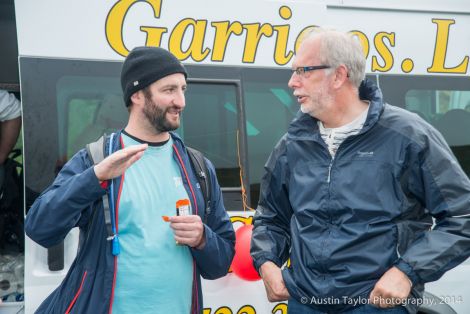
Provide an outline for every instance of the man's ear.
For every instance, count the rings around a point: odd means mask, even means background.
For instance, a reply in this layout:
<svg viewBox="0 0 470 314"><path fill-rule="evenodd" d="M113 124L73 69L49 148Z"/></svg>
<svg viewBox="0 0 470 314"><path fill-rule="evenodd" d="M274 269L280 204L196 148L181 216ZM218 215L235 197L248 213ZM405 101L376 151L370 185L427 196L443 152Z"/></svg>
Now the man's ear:
<svg viewBox="0 0 470 314"><path fill-rule="evenodd" d="M335 88L339 88L344 85L344 84L348 79L348 70L345 65L342 64L335 69L334 81L333 83Z"/></svg>
<svg viewBox="0 0 470 314"><path fill-rule="evenodd" d="M145 97L142 90L139 90L131 95L130 99L132 104L144 104L145 102Z"/></svg>

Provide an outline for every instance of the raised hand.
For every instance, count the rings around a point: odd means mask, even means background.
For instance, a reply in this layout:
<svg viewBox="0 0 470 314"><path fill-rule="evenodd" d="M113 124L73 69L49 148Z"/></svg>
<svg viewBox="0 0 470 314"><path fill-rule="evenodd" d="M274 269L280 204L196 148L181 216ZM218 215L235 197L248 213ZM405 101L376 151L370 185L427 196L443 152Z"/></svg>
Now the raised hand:
<svg viewBox="0 0 470 314"><path fill-rule="evenodd" d="M107 157L99 163L94 166L94 171L99 181L103 181L115 178L123 174L127 168L128 168L136 161L141 158L148 146L148 144L142 144L140 145L130 146L123 149L117 151Z"/></svg>

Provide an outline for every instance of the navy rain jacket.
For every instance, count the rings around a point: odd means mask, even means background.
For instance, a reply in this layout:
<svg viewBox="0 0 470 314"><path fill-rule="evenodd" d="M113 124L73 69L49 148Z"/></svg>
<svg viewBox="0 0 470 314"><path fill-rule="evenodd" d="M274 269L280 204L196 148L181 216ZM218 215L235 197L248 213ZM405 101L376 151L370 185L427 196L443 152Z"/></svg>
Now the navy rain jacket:
<svg viewBox="0 0 470 314"><path fill-rule="evenodd" d="M422 294L424 283L437 280L448 270L465 260L470 254L470 182L453 155L441 134L417 115L383 102L381 91L371 81L364 81L360 89L360 97L370 101L368 116L361 132L342 142L333 160L320 134L316 119L301 113L292 122L287 133L275 147L265 166L265 174L262 180L260 201L255 216L251 252L257 270L265 261L271 261L280 266L290 257L291 265L281 271L291 297L301 301L304 296L313 308L332 313L339 313L352 307L347 301L367 299L375 284L386 271L394 265L406 273L413 283L412 296L417 297ZM436 222L432 228L432 216ZM409 312L415 311L411 305Z"/></svg>
<svg viewBox="0 0 470 314"><path fill-rule="evenodd" d="M111 313L115 280L115 273L117 258L111 254L111 241L107 240L107 234L101 197L107 192L100 186L93 169L92 164L84 148L79 152L66 164L50 187L35 201L26 218L25 225L26 234L37 243L47 248L60 243L73 227L80 227L80 240L77 256L61 285L41 304L36 313ZM202 250L191 249L195 267L195 279L193 283L193 313L202 313L203 305L200 276L206 279L215 279L223 276L227 273L234 255L235 236L232 224L224 208L222 196L213 165L206 159L210 175L212 190L211 210L204 226L206 245ZM190 199L193 210L198 209L198 213L204 221L204 199L196 177L190 165L189 157L182 141L176 134L170 133L174 141L174 157L181 170L183 182ZM117 177L114 181L115 191L114 199L117 200L122 177ZM121 148L119 131L113 144L113 152Z"/></svg>

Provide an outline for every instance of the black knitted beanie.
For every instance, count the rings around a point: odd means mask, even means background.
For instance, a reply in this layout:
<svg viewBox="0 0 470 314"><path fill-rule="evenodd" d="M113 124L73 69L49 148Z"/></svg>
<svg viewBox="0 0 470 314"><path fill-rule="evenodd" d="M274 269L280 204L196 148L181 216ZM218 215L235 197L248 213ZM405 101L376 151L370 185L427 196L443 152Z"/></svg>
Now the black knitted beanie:
<svg viewBox="0 0 470 314"><path fill-rule="evenodd" d="M187 73L185 68L182 64L173 54L162 48L156 47L136 47L129 53L124 62L121 72L121 83L124 99L126 106L130 106L130 97L136 92L143 89L158 80L166 76L176 73L182 73L187 79Z"/></svg>

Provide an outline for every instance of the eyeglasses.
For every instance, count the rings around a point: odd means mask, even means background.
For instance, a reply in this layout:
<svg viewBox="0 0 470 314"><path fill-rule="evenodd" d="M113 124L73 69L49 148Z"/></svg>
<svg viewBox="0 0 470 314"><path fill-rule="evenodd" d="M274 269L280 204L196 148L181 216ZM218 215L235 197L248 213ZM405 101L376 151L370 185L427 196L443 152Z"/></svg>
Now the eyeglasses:
<svg viewBox="0 0 470 314"><path fill-rule="evenodd" d="M298 74L296 75L301 76L303 75L307 72L316 70L323 69L331 68L331 66L327 65L320 65L316 66L311 66L297 67L296 69L292 69L292 72Z"/></svg>

